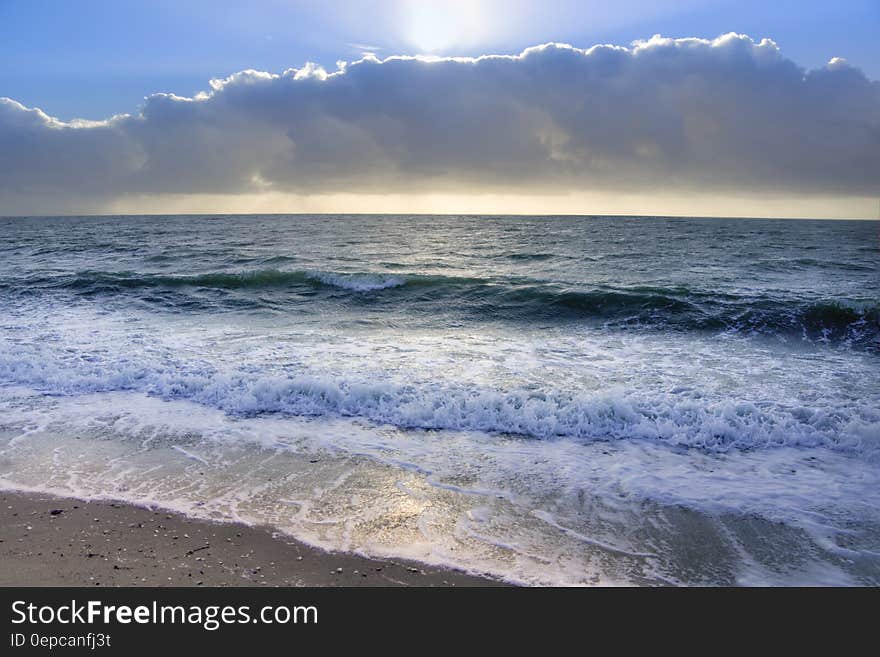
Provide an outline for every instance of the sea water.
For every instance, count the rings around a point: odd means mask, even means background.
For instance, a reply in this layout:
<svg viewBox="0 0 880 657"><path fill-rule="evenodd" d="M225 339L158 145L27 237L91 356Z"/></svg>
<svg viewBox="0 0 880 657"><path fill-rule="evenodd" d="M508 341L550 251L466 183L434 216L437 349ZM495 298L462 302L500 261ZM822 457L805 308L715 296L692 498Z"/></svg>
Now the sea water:
<svg viewBox="0 0 880 657"><path fill-rule="evenodd" d="M0 218L0 487L162 506L198 517L264 525L321 547L447 565L530 584L880 584L880 226L879 222L643 217L590 217L254 215Z"/></svg>

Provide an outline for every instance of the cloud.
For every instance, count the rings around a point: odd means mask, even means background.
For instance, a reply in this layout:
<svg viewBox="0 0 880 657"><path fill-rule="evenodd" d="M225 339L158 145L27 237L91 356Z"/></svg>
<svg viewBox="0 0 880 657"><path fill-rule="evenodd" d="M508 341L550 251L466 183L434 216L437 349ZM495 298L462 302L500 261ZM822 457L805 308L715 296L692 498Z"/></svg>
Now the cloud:
<svg viewBox="0 0 880 657"><path fill-rule="evenodd" d="M138 114L116 116L100 122L64 122L5 97L0 100L0 213L5 207L46 207L51 200L99 204L148 195L294 193L298 194L516 192L545 193L599 190L763 194L868 196L880 193L880 84L838 57L822 69L806 71L784 57L774 42L729 33L714 40L652 38L627 48L602 44L585 50L555 43L529 48L519 55L463 58L364 57L330 72L312 64L278 74L247 70L210 83L210 89L191 98L162 93L149 96Z"/></svg>

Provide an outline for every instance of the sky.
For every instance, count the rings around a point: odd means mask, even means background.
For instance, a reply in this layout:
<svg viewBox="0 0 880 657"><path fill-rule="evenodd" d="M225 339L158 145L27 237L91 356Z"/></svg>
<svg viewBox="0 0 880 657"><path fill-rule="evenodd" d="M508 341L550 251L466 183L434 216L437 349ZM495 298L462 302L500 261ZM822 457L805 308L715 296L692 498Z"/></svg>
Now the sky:
<svg viewBox="0 0 880 657"><path fill-rule="evenodd" d="M877 0L764 2L715 0L647 1L400 0L264 1L0 0L0 214L59 214L103 212L430 212L731 215L877 218L880 193L880 4Z"/></svg>

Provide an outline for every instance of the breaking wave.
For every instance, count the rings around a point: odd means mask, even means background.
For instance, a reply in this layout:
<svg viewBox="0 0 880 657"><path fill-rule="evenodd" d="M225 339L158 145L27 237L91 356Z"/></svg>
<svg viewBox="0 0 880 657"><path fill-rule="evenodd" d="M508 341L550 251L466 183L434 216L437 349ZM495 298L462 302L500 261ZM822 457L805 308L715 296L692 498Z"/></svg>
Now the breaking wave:
<svg viewBox="0 0 880 657"><path fill-rule="evenodd" d="M178 362L172 367L122 359L60 361L46 356L0 353L0 381L10 384L25 385L49 394L66 395L116 391L135 391L170 400L185 400L220 409L233 416L252 416L270 413L286 415L353 417L405 429L478 431L518 435L538 439L561 437L592 441L643 439L712 451L790 446L823 447L848 451L875 451L880 445L880 408L872 407L869 399L846 408L738 401L734 398L717 402L699 395L613 391L586 392L524 389L499 390L465 383L406 384L315 375L289 376L253 372L227 373Z"/></svg>
<svg viewBox="0 0 880 657"><path fill-rule="evenodd" d="M880 351L880 305L863 299L819 299L723 293L680 287L596 287L584 290L576 286L525 279L500 279L400 273L355 273L310 270L284 271L271 269L240 272L217 272L192 275L171 275L89 271L72 275L35 277L0 281L0 289L30 294L53 290L76 294L120 296L146 289L169 289L190 298L206 291L254 293L250 299L254 304L268 303L283 304L290 294L300 302L325 292L320 298L369 302L380 308L412 308L426 317L448 313L479 321L589 321L621 327L641 327L687 331L735 331L750 334L783 336L847 345ZM145 297L149 303L171 304L166 295Z"/></svg>

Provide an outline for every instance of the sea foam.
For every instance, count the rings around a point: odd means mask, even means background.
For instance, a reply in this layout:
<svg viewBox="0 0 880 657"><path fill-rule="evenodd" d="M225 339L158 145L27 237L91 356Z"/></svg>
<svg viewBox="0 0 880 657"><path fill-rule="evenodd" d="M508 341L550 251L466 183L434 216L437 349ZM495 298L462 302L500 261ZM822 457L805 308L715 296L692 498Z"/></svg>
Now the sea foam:
<svg viewBox="0 0 880 657"><path fill-rule="evenodd" d="M60 362L45 355L27 357L23 352L0 351L0 381L33 387L48 394L76 394L119 391L138 391L161 398L189 400L239 417L273 413L297 416L356 417L405 429L440 430L465 430L512 434L541 439L564 437L590 441L643 439L713 452L786 446L821 447L872 454L880 447L880 409L866 399L844 407L798 405L730 399L711 400L691 391L654 392L618 390L581 391L558 389L499 389L470 383L430 382L397 383L390 380L364 380L329 375L285 375L217 369L197 363L154 364L134 357L116 360L72 358Z"/></svg>

